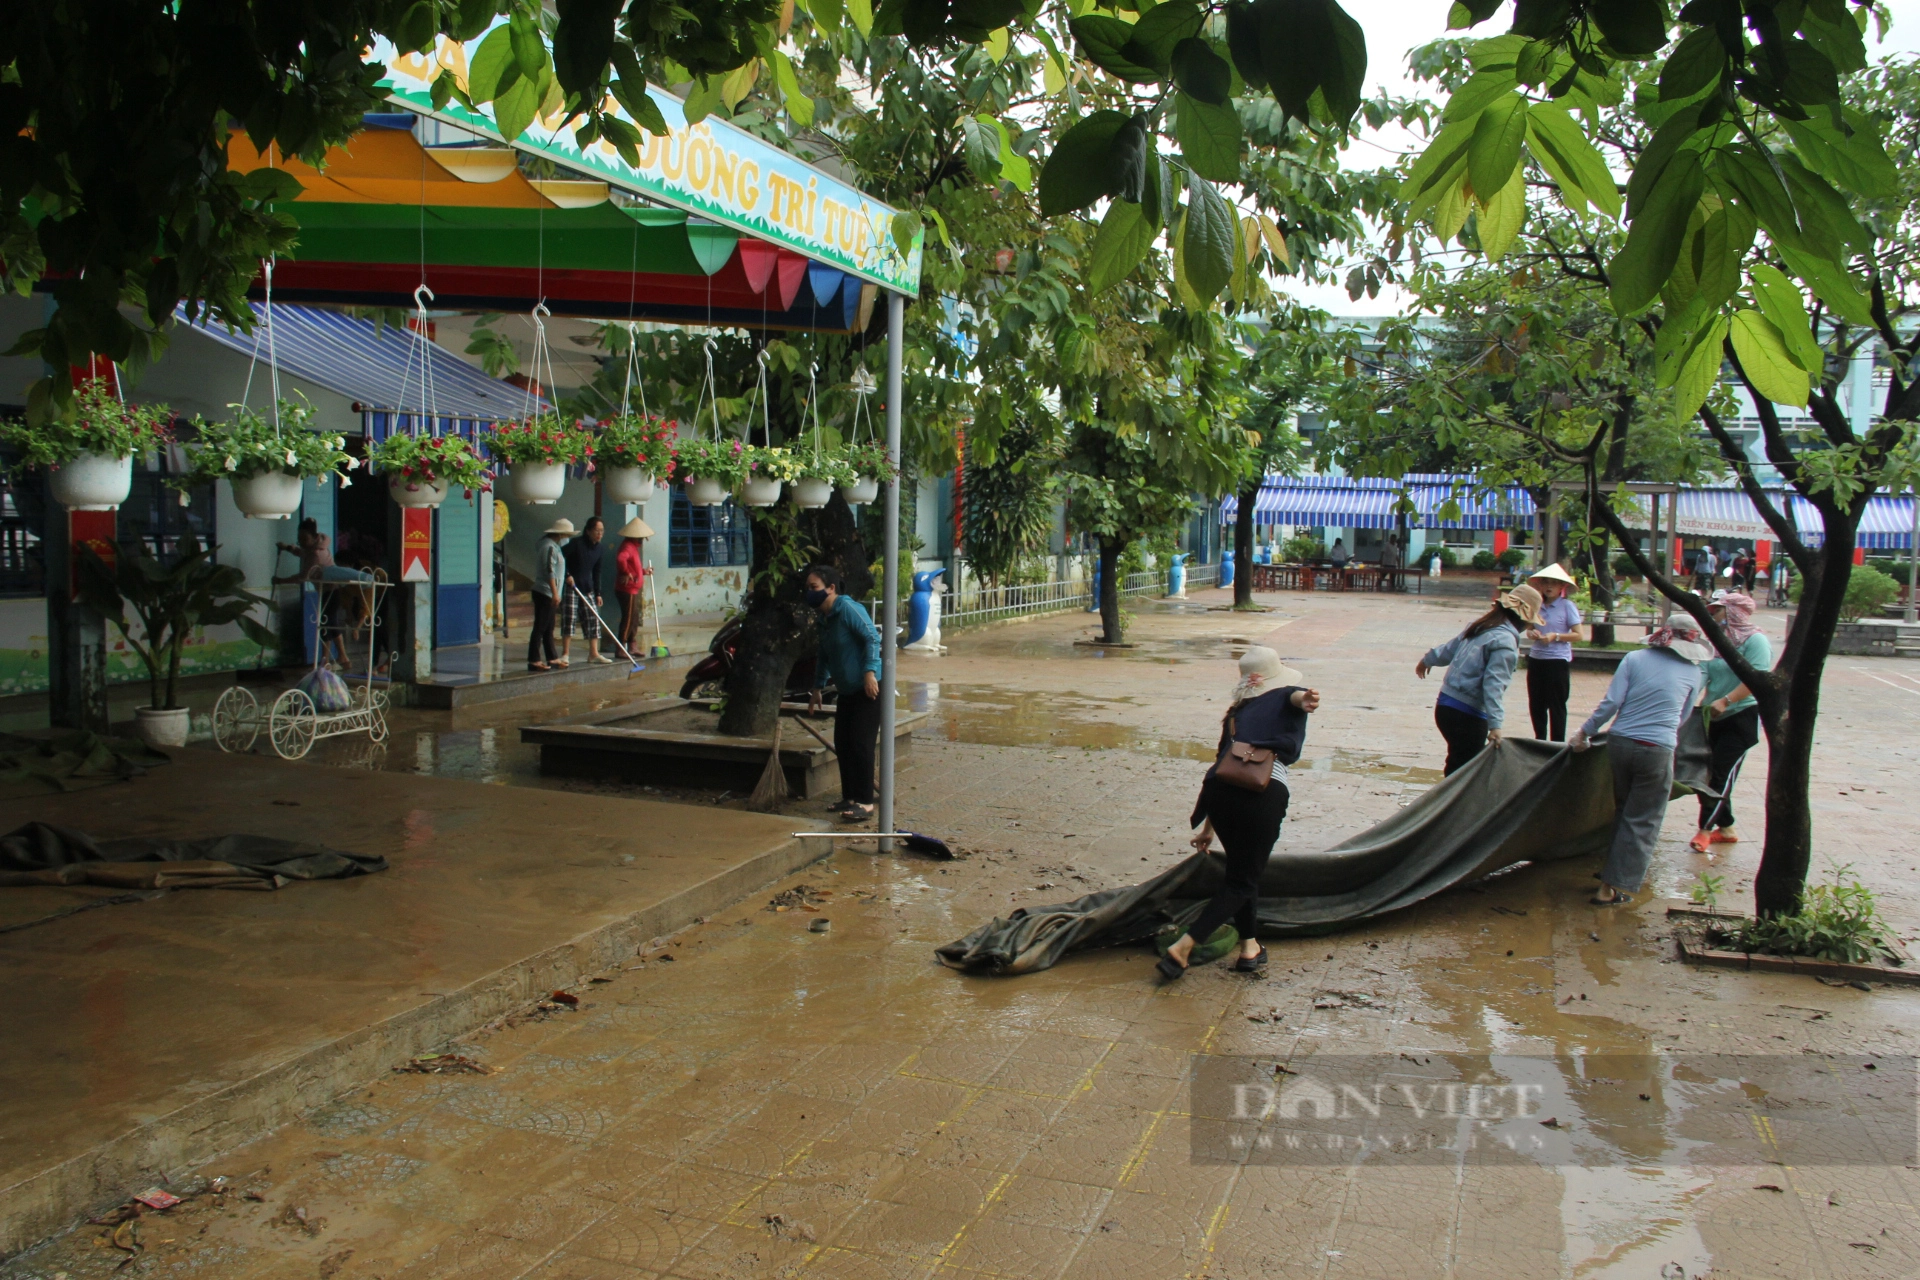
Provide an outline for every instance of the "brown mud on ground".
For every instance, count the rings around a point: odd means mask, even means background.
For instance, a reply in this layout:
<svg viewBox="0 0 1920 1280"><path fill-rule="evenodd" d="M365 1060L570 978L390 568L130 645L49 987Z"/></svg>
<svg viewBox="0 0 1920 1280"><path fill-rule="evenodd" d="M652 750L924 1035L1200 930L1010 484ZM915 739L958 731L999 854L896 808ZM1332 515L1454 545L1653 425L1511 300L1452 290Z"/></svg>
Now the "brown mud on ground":
<svg viewBox="0 0 1920 1280"><path fill-rule="evenodd" d="M963 977L935 965L930 950L997 914L1147 877L1182 857L1187 811L1231 685L1233 638L1274 644L1323 694L1281 846L1324 847L1387 815L1432 781L1440 746L1414 659L1464 621L1457 601L1315 595L1269 598L1291 616L1205 614L1208 593L1180 612L1139 607L1136 649L1099 657L1071 645L1089 626L1077 615L949 636L950 656L902 660L903 701L937 712L900 777L901 824L953 840L966 854L953 864L850 849L572 989L580 1003L460 1043L493 1074L395 1074L193 1174L239 1178L262 1198L135 1224L145 1250L128 1273L220 1277L832 1277L1501 1277L1906 1277L1920 1274L1920 1157L1889 1134L1829 1162L1703 1163L1679 1085L1598 1089L1590 1064L1708 1053L1764 1055L1833 1072L1870 1053L1891 1066L1920 1044L1914 993L1680 966L1655 895L1682 896L1704 870L1726 876L1728 905L1742 905L1758 855L1764 746L1740 787L1743 840L1708 861L1685 850L1692 809L1674 804L1647 893L1626 909L1588 907L1589 863L1530 866L1337 936L1272 943L1268 973L1249 979L1216 966L1160 987L1143 949L1094 952L1018 980ZM1391 1062L1488 1062L1552 1100L1551 1131L1581 1152L1578 1161L1373 1156L1331 1163L1196 1162L1189 1074L1193 1054L1243 1055L1302 1076L1360 1054ZM1837 659L1827 676L1815 790L1820 847L1853 864L1906 937L1919 917L1913 768L1920 711L1920 668L1888 660ZM455 744L425 721L397 736L388 767L495 769L495 781L528 782L510 747ZM93 1226L0 1268L3 1279L107 1276L128 1256ZM1604 680L1575 673L1575 719L1597 702ZM1524 686L1515 685L1509 731L1524 734Z"/></svg>

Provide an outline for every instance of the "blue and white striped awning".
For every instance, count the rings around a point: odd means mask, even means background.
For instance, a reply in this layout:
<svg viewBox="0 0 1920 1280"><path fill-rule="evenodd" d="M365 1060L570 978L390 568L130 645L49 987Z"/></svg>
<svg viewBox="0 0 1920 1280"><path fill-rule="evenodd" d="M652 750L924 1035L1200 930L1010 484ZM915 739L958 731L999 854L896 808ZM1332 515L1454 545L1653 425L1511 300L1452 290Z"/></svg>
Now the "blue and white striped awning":
<svg viewBox="0 0 1920 1280"><path fill-rule="evenodd" d="M1403 478L1419 515L1409 519L1409 527L1479 530L1508 530L1531 529L1536 525L1536 506L1530 494L1523 487L1513 486L1492 490L1477 489L1470 477L1429 474L1411 474ZM1450 501L1457 506L1458 515L1442 516L1442 510Z"/></svg>
<svg viewBox="0 0 1920 1280"><path fill-rule="evenodd" d="M1856 532L1856 546L1871 551L1910 550L1912 540L1913 498L1906 496L1876 495L1869 500ZM1824 523L1817 509L1810 503L1796 496L1793 505L1793 518L1801 540L1813 548L1824 543Z"/></svg>
<svg viewBox="0 0 1920 1280"><path fill-rule="evenodd" d="M1396 528L1402 490L1413 501L1416 511L1406 519L1409 527L1476 529L1521 529L1534 527L1534 505L1524 489L1514 487L1499 491L1475 493L1469 479L1443 475L1412 474L1401 480L1333 476L1267 477L1255 502L1254 524L1365 529ZM1230 497L1222 501L1221 522L1230 524L1237 516L1238 498ZM1450 499L1458 504L1459 514L1448 519L1439 513Z"/></svg>
<svg viewBox="0 0 1920 1280"><path fill-rule="evenodd" d="M525 390L493 378L410 329L393 325L377 326L371 321L316 307L276 304L273 310L273 352L280 368L354 400L365 413L396 410L413 416L430 410L438 417L479 422L505 421L523 416L529 404ZM253 303L256 321L254 334L234 332L204 321L191 327L218 343L266 365L265 306ZM531 407L544 410L546 402L535 397ZM423 352L428 377L422 377Z"/></svg>

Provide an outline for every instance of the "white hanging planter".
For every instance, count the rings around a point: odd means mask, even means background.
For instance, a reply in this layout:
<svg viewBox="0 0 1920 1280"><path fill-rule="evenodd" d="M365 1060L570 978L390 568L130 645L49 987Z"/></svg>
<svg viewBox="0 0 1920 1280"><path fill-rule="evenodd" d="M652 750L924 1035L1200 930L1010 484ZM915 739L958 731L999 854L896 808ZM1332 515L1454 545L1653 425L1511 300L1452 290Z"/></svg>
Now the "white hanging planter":
<svg viewBox="0 0 1920 1280"><path fill-rule="evenodd" d="M850 506L863 505L873 502L877 497L880 485L877 478L862 477L849 484L840 486L839 492L844 501Z"/></svg>
<svg viewBox="0 0 1920 1280"><path fill-rule="evenodd" d="M287 519L300 509L303 499L304 485L302 477L275 470L244 478L234 478L231 484L235 504L245 517L264 519Z"/></svg>
<svg viewBox="0 0 1920 1280"><path fill-rule="evenodd" d="M399 506L413 508L436 508L444 502L449 492L449 485L442 481L424 482L410 479L402 474L390 474L387 481L390 495Z"/></svg>
<svg viewBox="0 0 1920 1280"><path fill-rule="evenodd" d="M510 471L515 499L523 504L548 505L557 502L564 492L567 466L563 463L525 463L513 465Z"/></svg>
<svg viewBox="0 0 1920 1280"><path fill-rule="evenodd" d="M50 484L54 498L68 509L91 511L115 510L129 497L132 479L132 456L116 457L94 453L82 453L50 470Z"/></svg>
<svg viewBox="0 0 1920 1280"><path fill-rule="evenodd" d="M650 500L655 491L656 481L654 474L639 467L617 467L605 470L603 474L603 496L608 501L623 503L644 503Z"/></svg>
<svg viewBox="0 0 1920 1280"><path fill-rule="evenodd" d="M692 506L713 507L724 505L728 496L726 488L721 481L707 478L695 477L688 482L688 500Z"/></svg>
<svg viewBox="0 0 1920 1280"><path fill-rule="evenodd" d="M755 508L769 507L778 502L783 489L783 481L759 477L751 477L745 481L742 491L742 501L745 506Z"/></svg>
<svg viewBox="0 0 1920 1280"><path fill-rule="evenodd" d="M794 486L794 495L796 503L803 509L815 509L825 507L830 501L835 488L830 480L812 478L797 481Z"/></svg>

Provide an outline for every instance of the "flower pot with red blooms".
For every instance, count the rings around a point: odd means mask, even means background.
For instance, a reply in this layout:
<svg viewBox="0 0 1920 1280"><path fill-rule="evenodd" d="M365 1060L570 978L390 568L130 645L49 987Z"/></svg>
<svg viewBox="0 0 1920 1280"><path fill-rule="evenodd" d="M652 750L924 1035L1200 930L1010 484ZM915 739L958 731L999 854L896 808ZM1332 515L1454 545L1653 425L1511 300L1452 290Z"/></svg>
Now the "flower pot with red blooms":
<svg viewBox="0 0 1920 1280"><path fill-rule="evenodd" d="M672 476L675 470L674 437L678 423L647 414L624 414L603 422L595 441L596 462L604 499L620 503L645 503L653 496L657 483Z"/></svg>
<svg viewBox="0 0 1920 1280"><path fill-rule="evenodd" d="M377 443L370 456L370 466L386 476L390 494L400 506L438 508L456 487L469 494L490 489L491 479L486 464L463 436L420 436L396 434Z"/></svg>
<svg viewBox="0 0 1920 1280"><path fill-rule="evenodd" d="M722 506L734 490L745 484L750 473L749 467L751 450L740 441L697 437L681 440L675 445L674 475L686 485L689 503L696 506Z"/></svg>
<svg viewBox="0 0 1920 1280"><path fill-rule="evenodd" d="M67 412L36 423L21 419L0 421L0 445L16 455L15 470L46 469L54 499L71 510L113 510L125 502L132 488L132 456L167 444L172 414L164 405L125 405L103 379L93 379L78 388Z"/></svg>
<svg viewBox="0 0 1920 1280"><path fill-rule="evenodd" d="M482 441L492 459L507 466L512 478L512 497L523 504L548 505L558 501L564 492L568 467L586 462L591 470L595 453L594 435L579 422L568 423L555 414L541 414L525 422L495 425Z"/></svg>

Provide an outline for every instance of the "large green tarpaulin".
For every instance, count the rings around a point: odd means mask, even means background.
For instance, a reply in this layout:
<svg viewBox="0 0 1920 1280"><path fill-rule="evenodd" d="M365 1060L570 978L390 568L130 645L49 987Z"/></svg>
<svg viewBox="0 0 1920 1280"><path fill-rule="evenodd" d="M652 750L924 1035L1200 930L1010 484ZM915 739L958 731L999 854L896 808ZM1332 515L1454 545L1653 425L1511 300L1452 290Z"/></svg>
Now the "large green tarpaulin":
<svg viewBox="0 0 1920 1280"><path fill-rule="evenodd" d="M1604 853L1611 841L1615 808L1604 737L1585 753L1573 753L1558 743L1509 737L1384 821L1327 850L1289 850L1284 832L1263 877L1258 908L1261 936L1311 935L1372 919L1518 864ZM1189 923L1220 885L1223 865L1218 854L1193 855L1144 884L1098 892L1064 904L1020 909L936 950L938 960L955 969L1009 975L1045 970L1073 950L1146 941L1170 925ZM1700 719L1692 717L1676 754L1676 781L1693 790L1706 790L1706 745Z"/></svg>

